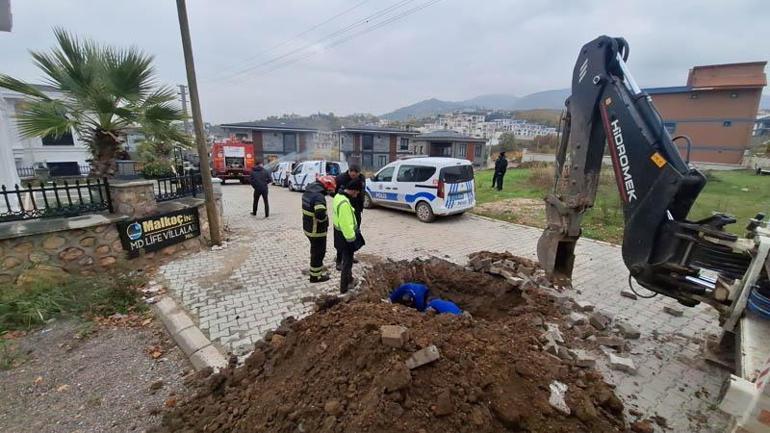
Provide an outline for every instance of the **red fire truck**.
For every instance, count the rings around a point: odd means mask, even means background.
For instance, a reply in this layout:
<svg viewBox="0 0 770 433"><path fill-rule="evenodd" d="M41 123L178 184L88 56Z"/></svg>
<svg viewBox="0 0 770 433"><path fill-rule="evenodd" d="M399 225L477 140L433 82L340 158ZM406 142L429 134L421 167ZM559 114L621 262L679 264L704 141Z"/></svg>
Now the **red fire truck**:
<svg viewBox="0 0 770 433"><path fill-rule="evenodd" d="M215 176L221 178L223 184L229 179L236 179L243 183L247 183L255 162L254 148L253 144L244 142L232 137L225 140L214 142L212 146L212 163Z"/></svg>

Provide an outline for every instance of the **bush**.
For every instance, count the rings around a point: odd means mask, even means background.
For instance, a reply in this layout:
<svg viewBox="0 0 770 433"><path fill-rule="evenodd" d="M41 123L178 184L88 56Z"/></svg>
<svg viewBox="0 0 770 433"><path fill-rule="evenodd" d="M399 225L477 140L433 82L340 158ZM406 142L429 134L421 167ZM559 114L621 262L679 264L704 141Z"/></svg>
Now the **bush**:
<svg viewBox="0 0 770 433"><path fill-rule="evenodd" d="M542 165L540 166L531 167L528 180L530 185L543 189L549 190L553 188L555 177L554 166Z"/></svg>
<svg viewBox="0 0 770 433"><path fill-rule="evenodd" d="M0 334L11 330L26 329L41 325L53 318L78 316L86 318L143 310L146 306L141 301L140 293L135 288L141 283L138 279L121 274L86 277L68 276L57 281L41 280L27 286L4 285L0 287Z"/></svg>
<svg viewBox="0 0 770 433"><path fill-rule="evenodd" d="M157 178L170 177L174 176L172 165L170 162L166 161L157 160L152 162L145 163L142 169L142 173L143 177L150 179Z"/></svg>

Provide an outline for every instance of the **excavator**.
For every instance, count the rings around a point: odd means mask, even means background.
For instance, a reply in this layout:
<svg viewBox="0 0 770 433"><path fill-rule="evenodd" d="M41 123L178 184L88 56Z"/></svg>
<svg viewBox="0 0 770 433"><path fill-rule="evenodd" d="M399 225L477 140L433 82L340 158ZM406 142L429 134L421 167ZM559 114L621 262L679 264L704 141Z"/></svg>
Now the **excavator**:
<svg viewBox="0 0 770 433"><path fill-rule="evenodd" d="M567 100L559 144L555 157L555 180L552 192L545 197L547 225L538 242L537 251L539 263L556 283L569 284L574 266L576 244L581 234L581 220L594 204L605 152L609 153L623 209L624 221L622 257L629 271L629 285L637 284L655 294L673 298L689 308L704 303L717 309L725 336L734 336L736 352L736 371L724 388L720 408L733 416L732 432L770 432L770 321L761 316L769 314L762 302L770 296L770 230L764 214L759 213L747 223L745 238L724 230L727 225L737 223L734 217L719 212L699 221L687 219L690 211L707 182L706 176L682 158L674 142L688 137L671 137L649 95L639 88L628 69L629 44L622 38L602 36L582 46L573 71L571 93Z"/></svg>

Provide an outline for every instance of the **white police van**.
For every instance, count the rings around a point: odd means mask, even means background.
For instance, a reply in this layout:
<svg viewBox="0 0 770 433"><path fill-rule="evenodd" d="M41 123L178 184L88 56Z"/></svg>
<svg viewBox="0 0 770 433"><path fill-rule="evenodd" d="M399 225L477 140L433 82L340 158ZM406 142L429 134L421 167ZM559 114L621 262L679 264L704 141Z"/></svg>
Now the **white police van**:
<svg viewBox="0 0 770 433"><path fill-rule="evenodd" d="M438 216L460 214L475 207L475 188L473 168L471 162L463 159L436 157L422 157L395 161L380 169L373 178L367 180L363 206L370 208L375 205L414 212L420 221L431 222Z"/></svg>
<svg viewBox="0 0 770 433"><path fill-rule="evenodd" d="M304 191L305 186L313 182L319 177L327 175L336 176L348 170L348 165L346 162L322 160L312 160L310 161L298 162L289 176L288 185L289 189L293 191Z"/></svg>

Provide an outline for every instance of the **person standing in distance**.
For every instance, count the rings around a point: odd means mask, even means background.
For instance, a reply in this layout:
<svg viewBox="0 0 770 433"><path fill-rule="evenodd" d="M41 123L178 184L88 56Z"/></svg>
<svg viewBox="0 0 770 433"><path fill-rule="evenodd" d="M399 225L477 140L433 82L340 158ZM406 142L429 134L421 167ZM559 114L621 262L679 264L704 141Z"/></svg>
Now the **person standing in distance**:
<svg viewBox="0 0 770 433"><path fill-rule="evenodd" d="M253 202L251 215L255 216L257 214L258 206L258 202L261 196L263 201L265 210L265 218L269 217L268 186L272 183L272 179L269 173L264 169L262 161L258 160L251 174L250 181L253 191Z"/></svg>
<svg viewBox="0 0 770 433"><path fill-rule="evenodd" d="M500 191L502 190L504 176L507 170L508 165L508 161L505 156L505 152L500 152L498 159L495 161L495 165L493 179L493 187Z"/></svg>

